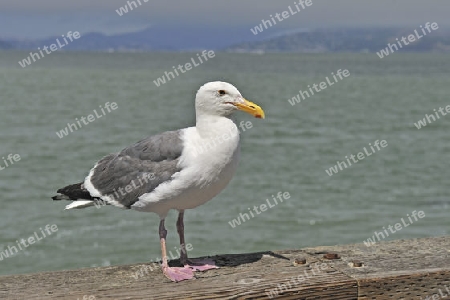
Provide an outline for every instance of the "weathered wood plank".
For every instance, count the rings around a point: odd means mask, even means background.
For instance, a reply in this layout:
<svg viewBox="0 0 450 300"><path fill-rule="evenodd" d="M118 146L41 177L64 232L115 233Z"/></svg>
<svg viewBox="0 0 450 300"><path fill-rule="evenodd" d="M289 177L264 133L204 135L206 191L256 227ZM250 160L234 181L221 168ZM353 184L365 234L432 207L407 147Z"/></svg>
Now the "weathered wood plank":
<svg viewBox="0 0 450 300"><path fill-rule="evenodd" d="M160 270L155 270L136 280L133 276L143 265L108 267L23 275L8 276L0 277L0 298L37 299L76 299L85 295L94 295L98 299L268 299L266 292L276 288L279 283L283 289L281 294L285 295L287 299L299 299L299 295L305 295L312 299L356 299L356 283L347 276L336 271L328 264L321 265L320 261L300 251L274 252L231 255L221 255L213 257L220 269L197 274L198 279L176 283L171 282L163 276ZM306 264L294 266L293 261L299 255L306 258ZM294 276L296 281L292 282Z"/></svg>
<svg viewBox="0 0 450 300"><path fill-rule="evenodd" d="M362 244L309 248L298 250L291 250L245 254L219 255L212 257L221 268L197 274L197 279L178 283L173 283L164 277L159 269L144 271L138 279L134 277L146 264L106 267L22 275L0 276L0 299L81 299L85 296L93 295L98 299L267 299L271 296L280 299L418 299L437 293L446 286L450 287L450 237L441 237L387 242L368 247ZM330 259L324 258L324 253L339 253L340 259ZM361 267L353 267L355 259L363 263ZM179 261L174 261L170 265L176 265Z"/></svg>
<svg viewBox="0 0 450 300"><path fill-rule="evenodd" d="M359 288L358 299L419 299L439 293L439 289L444 290L446 286L450 288L450 237L413 239L379 243L368 247L363 244L308 248L303 250L316 257L323 256L323 252L334 252L339 253L341 259L335 261L334 267L339 271L357 280ZM363 267L352 267L354 259L362 263Z"/></svg>

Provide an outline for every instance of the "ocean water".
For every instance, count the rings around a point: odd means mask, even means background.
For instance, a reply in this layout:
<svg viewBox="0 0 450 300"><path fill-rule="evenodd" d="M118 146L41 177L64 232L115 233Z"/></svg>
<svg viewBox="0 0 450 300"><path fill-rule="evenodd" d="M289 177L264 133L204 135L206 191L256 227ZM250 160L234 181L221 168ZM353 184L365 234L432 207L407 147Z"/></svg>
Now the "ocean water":
<svg viewBox="0 0 450 300"><path fill-rule="evenodd" d="M443 116L419 130L414 124L441 107L450 106L450 54L395 54L381 60L376 54L267 54L261 55L217 53L215 57L158 87L152 82L175 66L189 62L197 53L53 53L23 69L17 62L29 55L24 52L0 52L0 168L0 254L19 246L15 242L35 235L35 242L0 261L0 275L146 262L160 258L157 215L107 207L64 212L65 203L50 200L57 189L68 184L82 181L95 162L108 153L114 152L146 136L195 124L193 102L196 90L205 82L219 79L233 83L245 97L261 105L267 114L263 121L242 113L237 114L238 121L251 122L253 127L242 133L242 156L237 174L228 187L217 197L203 206L186 212L186 239L192 246L191 257L199 256L363 242L378 232L403 220L410 225L388 236L385 240L449 235L450 117ZM301 91L334 77L339 69L348 71L350 75L292 106L288 101ZM101 114L100 118L61 138L55 133L95 111ZM371 155L329 176L326 170L349 157L365 151ZM231 220L268 201L273 206L234 227L230 225ZM176 213L172 211L166 220L169 249L179 248L175 226ZM281 191L291 196L274 206L273 198ZM107 102L118 104L116 110L101 112ZM424 217L408 221L413 211L423 211ZM386 140L385 147L370 149L378 141ZM49 236L45 225L55 225L56 230ZM19 154L20 160L14 161L13 154Z"/></svg>

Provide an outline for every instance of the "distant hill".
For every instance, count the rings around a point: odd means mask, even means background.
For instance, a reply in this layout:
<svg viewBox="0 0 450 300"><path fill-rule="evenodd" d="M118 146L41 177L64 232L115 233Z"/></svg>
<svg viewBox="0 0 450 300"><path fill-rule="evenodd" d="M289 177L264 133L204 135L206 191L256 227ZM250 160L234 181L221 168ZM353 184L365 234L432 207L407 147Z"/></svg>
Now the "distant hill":
<svg viewBox="0 0 450 300"><path fill-rule="evenodd" d="M330 52L375 52L387 47L388 43L396 43L396 38L400 39L414 33L414 29L338 29L334 30L314 30L286 35L269 39L263 41L240 43L227 48L228 51L235 52L307 52L311 53ZM432 32L403 48L402 51L415 52L426 52L435 51L450 52L450 32L444 32L440 29Z"/></svg>
<svg viewBox="0 0 450 300"><path fill-rule="evenodd" d="M13 46L9 43L2 41L0 41L0 49L11 49Z"/></svg>
<svg viewBox="0 0 450 300"><path fill-rule="evenodd" d="M201 49L225 50L232 52L311 52L315 53L326 52L375 52L386 47L388 43L395 43L396 39L413 33L415 29L338 29L308 30L300 29L295 33L279 33L271 38L265 38L263 34L252 35L250 31L244 33L242 28L182 28L176 27L170 28L166 27L162 28L152 27L140 31L109 36L99 33L81 33L81 38L70 43L61 50L104 51L195 51ZM450 52L450 32L442 29L438 29L402 49L402 51L435 52ZM15 40L6 40L0 41L0 49L6 49L37 50L37 48L54 44L57 38L63 43L61 36L44 39L23 41Z"/></svg>
<svg viewBox="0 0 450 300"><path fill-rule="evenodd" d="M176 51L206 49L219 49L248 40L256 41L262 39L249 34L244 38L241 29L233 28L224 29L222 28L193 28L165 27L161 28L155 27L151 27L139 31L128 33L113 35L106 35L99 33L86 33L80 32L81 37L65 46L63 50L111 51ZM36 49L45 45L49 46L55 42L57 38L63 43L61 36L56 36L45 39L29 41L10 41L14 48L25 50Z"/></svg>

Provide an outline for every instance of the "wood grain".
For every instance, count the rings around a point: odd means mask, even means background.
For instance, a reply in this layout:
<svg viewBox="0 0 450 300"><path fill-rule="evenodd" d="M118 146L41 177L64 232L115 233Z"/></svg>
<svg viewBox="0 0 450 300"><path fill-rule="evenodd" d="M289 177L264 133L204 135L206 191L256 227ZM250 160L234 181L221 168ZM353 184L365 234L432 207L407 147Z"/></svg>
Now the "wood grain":
<svg viewBox="0 0 450 300"><path fill-rule="evenodd" d="M331 246L279 251L242 254L220 255L212 257L220 269L196 273L197 279L175 283L164 277L159 269L144 269L150 264L139 264L9 276L0 276L0 299L83 299L83 296L93 296L97 299L268 299L269 295L278 299L420 299L444 291L446 286L450 289L450 237L436 237L419 239L384 242L367 247L363 244ZM324 259L326 253L338 253L339 259ZM136 273L141 271L143 275L135 279ZM170 265L177 265L179 261L173 261Z"/></svg>

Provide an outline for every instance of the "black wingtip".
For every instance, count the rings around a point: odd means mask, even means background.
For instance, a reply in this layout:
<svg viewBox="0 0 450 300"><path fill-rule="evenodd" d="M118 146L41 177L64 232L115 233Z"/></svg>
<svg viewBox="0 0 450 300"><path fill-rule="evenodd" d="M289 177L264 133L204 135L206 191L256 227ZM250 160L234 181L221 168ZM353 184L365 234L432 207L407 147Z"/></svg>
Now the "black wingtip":
<svg viewBox="0 0 450 300"><path fill-rule="evenodd" d="M63 188L58 189L57 191L60 195L53 196L52 199L55 200L76 200L80 199L87 200L94 200L94 199L87 190L83 188L83 182L75 184L69 185Z"/></svg>
<svg viewBox="0 0 450 300"><path fill-rule="evenodd" d="M63 200L69 200L69 197L68 197L64 195L57 195L50 198L54 200L54 201Z"/></svg>

